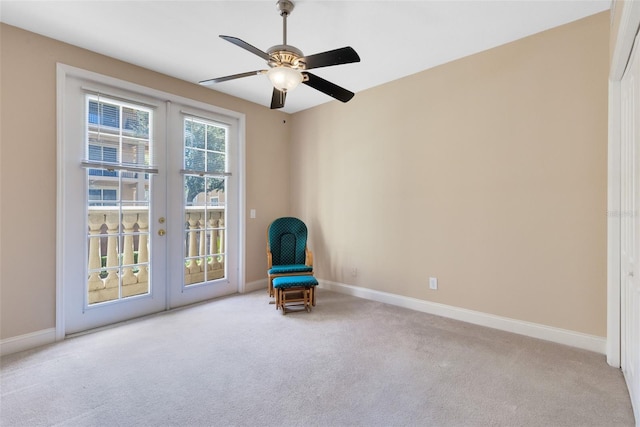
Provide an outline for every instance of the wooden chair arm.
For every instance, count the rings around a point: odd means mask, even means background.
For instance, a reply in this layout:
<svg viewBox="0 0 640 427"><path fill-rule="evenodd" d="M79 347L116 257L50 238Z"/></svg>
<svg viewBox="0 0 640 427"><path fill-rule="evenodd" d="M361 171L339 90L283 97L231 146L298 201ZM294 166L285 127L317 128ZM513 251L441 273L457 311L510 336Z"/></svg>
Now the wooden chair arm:
<svg viewBox="0 0 640 427"><path fill-rule="evenodd" d="M313 256L312 251L311 251L307 248L305 248L305 253L306 257L305 261L305 265L309 266L313 266Z"/></svg>
<svg viewBox="0 0 640 427"><path fill-rule="evenodd" d="M266 232L266 250L268 266L268 270L272 268L272 255L270 250L269 239L269 227L268 225Z"/></svg>

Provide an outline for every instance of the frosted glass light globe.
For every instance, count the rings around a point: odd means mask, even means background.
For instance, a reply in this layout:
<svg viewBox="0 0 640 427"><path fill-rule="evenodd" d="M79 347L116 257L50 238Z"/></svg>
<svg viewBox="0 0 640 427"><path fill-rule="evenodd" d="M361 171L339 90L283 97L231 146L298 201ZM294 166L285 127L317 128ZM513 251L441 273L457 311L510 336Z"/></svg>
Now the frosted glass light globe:
<svg viewBox="0 0 640 427"><path fill-rule="evenodd" d="M274 87L285 92L295 89L303 80L303 76L300 71L287 67L273 67L267 73L267 75Z"/></svg>

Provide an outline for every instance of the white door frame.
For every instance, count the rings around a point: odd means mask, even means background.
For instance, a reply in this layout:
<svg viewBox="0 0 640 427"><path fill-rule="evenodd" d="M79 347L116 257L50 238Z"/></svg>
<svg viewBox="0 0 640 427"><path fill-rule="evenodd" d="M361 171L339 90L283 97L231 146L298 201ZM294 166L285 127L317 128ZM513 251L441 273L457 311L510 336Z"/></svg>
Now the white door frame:
<svg viewBox="0 0 640 427"><path fill-rule="evenodd" d="M238 166L240 171L238 175L238 207L236 223L238 227L237 263L237 286L238 292L245 292L245 252L244 248L245 238L245 179L244 175L245 167L245 157L246 119L244 114L211 105L173 94L118 79L64 64L57 63L57 164L61 164L64 157L64 142L65 138L63 122L64 118L64 103L67 77L72 76L88 80L94 80L132 92L144 94L165 101L173 102L215 112L236 119L238 123ZM65 233L65 213L63 199L66 178L63 168L58 168L57 173L56 260L56 313L55 334L56 342L65 338L65 328L64 285L67 274L64 268L65 250L62 237Z"/></svg>
<svg viewBox="0 0 640 427"><path fill-rule="evenodd" d="M609 76L609 133L608 156L608 251L607 270L608 268L607 287L607 361L610 366L621 367L621 340L620 336L621 324L621 309L620 305L621 287L621 263L620 252L621 238L620 219L622 212L620 203L621 179L621 97L621 80L631 53L636 34L640 25L640 1L625 2L621 15L620 25L615 36L617 41L614 48ZM613 7L621 7L621 2L614 2Z"/></svg>

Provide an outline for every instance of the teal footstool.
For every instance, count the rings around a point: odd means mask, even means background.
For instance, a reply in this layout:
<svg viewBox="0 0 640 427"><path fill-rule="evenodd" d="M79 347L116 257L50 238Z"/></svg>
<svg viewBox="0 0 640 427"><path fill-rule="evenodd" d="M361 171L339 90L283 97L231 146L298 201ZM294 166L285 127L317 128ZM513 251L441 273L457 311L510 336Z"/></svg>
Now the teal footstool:
<svg viewBox="0 0 640 427"><path fill-rule="evenodd" d="M311 307L315 305L315 287L319 284L313 275L302 275L300 276L287 276L277 277L273 279L273 286L275 291L276 305L276 309L282 309L283 316L287 311L287 306L302 306L307 312L311 312Z"/></svg>

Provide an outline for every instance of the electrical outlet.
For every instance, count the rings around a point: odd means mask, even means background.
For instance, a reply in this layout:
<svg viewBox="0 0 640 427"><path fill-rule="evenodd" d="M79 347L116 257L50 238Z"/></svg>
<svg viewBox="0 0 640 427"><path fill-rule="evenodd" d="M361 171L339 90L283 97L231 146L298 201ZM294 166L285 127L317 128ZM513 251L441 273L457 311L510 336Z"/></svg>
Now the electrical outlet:
<svg viewBox="0 0 640 427"><path fill-rule="evenodd" d="M358 270L356 267L352 267L351 270L351 276L353 277L357 277L358 271Z"/></svg>
<svg viewBox="0 0 640 427"><path fill-rule="evenodd" d="M435 290L439 289L438 288L438 282L436 277L429 277L429 285L430 289Z"/></svg>

